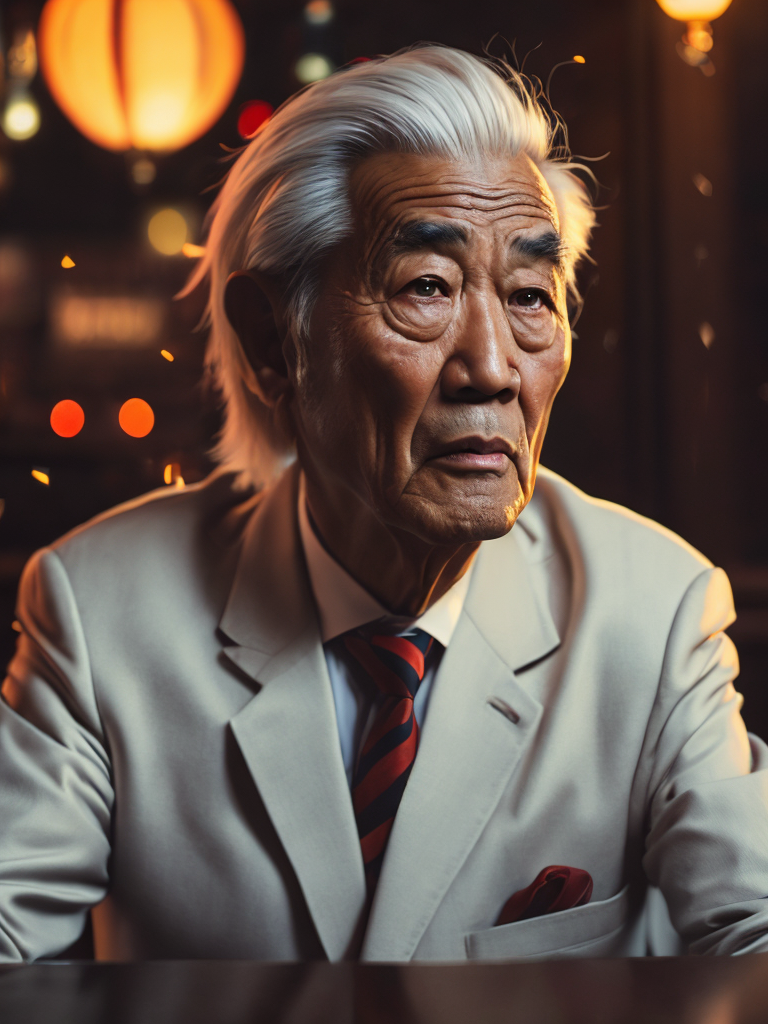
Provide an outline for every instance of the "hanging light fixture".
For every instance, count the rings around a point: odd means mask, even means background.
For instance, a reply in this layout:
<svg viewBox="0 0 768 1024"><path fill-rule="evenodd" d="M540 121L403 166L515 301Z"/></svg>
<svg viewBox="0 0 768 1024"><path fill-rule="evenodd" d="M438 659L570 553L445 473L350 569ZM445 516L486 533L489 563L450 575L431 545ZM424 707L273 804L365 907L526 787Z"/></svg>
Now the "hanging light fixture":
<svg viewBox="0 0 768 1024"><path fill-rule="evenodd" d="M47 0L40 19L38 38L41 67L52 96L72 123L90 140L109 150L173 151L189 144L211 127L225 110L239 81L244 61L244 35L241 21L229 0Z"/></svg>
<svg viewBox="0 0 768 1024"><path fill-rule="evenodd" d="M721 15L731 5L731 0L656 0L662 10L673 19L686 22L687 27L678 50L682 58L688 63L694 66L700 66L705 73L712 74L714 70L708 57L713 45L712 21Z"/></svg>

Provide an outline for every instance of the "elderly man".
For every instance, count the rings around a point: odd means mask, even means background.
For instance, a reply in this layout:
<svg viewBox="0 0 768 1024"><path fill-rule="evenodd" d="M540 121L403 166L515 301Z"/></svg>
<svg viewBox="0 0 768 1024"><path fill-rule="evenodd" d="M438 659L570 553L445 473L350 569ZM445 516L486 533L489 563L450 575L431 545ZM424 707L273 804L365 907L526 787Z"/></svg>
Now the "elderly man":
<svg viewBox="0 0 768 1024"><path fill-rule="evenodd" d="M206 254L193 283L210 282L210 361L227 405L217 473L196 487L150 495L98 518L32 558L22 581L18 614L23 630L5 685L0 730L0 954L5 961L52 956L76 940L92 910L97 957L405 960L644 954L656 950L647 891L661 892L680 941L696 954L768 950L768 749L745 732L733 683L738 663L725 629L734 618L727 577L677 537L623 509L590 499L551 472L537 469L548 416L571 359L567 298L593 222L587 194L552 141L552 127L520 79L447 47L425 47L352 67L307 89L281 108L235 161L215 206Z"/></svg>

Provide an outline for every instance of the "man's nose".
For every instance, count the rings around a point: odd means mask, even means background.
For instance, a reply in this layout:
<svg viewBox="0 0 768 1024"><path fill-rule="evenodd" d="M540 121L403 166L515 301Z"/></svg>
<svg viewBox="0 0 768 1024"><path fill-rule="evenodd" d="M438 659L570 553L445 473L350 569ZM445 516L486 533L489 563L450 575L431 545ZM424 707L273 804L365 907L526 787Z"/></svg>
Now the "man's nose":
<svg viewBox="0 0 768 1024"><path fill-rule="evenodd" d="M454 344L443 370L441 385L444 396L449 399L471 402L482 402L491 399L506 402L513 400L519 393L521 381L518 365L520 353L508 318L499 298L495 294L491 296L475 296L467 300L461 323L457 327Z"/></svg>

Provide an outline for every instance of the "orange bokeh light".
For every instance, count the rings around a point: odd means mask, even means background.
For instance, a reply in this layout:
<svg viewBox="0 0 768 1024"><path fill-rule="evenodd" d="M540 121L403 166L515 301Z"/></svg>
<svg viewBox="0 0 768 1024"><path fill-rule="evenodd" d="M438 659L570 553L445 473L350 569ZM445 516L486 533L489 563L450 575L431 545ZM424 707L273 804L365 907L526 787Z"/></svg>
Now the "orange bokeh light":
<svg viewBox="0 0 768 1024"><path fill-rule="evenodd" d="M119 412L119 423L122 430L130 436L139 438L148 435L154 426L154 413L150 405L145 401L139 398L133 398L126 401L122 406Z"/></svg>
<svg viewBox="0 0 768 1024"><path fill-rule="evenodd" d="M245 47L242 23L230 0L48 0L42 11L38 34L41 67L52 95L65 114L84 135L105 149L169 151L186 146L217 122L229 102L241 76Z"/></svg>
<svg viewBox="0 0 768 1024"><path fill-rule="evenodd" d="M50 416L50 423L52 428L57 435L68 438L77 435L83 427L85 418L83 409L77 402L70 400L62 400L55 405Z"/></svg>

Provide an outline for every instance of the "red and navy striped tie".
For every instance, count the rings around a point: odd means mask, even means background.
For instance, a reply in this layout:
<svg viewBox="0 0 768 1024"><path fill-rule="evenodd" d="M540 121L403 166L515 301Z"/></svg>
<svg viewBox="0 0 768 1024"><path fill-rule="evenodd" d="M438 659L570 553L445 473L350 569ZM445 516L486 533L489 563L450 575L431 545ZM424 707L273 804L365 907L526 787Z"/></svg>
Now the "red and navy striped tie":
<svg viewBox="0 0 768 1024"><path fill-rule="evenodd" d="M432 646L433 638L421 629L415 628L402 635L368 634L358 631L343 636L345 647L362 667L385 698L378 710L369 733L360 752L352 783L352 797L369 890L373 889L378 878L391 828L417 753L419 730L414 714L414 698L425 671L425 660Z"/></svg>

